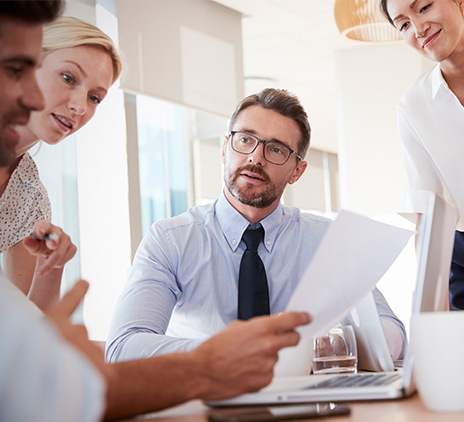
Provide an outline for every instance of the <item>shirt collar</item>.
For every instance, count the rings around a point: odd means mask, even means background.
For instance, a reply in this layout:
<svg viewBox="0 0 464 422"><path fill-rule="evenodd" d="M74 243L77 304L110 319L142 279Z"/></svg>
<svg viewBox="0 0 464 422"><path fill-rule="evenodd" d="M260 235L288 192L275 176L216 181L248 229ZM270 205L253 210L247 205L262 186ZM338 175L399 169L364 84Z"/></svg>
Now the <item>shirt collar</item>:
<svg viewBox="0 0 464 422"><path fill-rule="evenodd" d="M431 82L432 90L432 97L434 100L441 86L446 87L444 88L449 89L447 84L443 77L439 64L437 64L433 69L431 74L431 78L432 84Z"/></svg>
<svg viewBox="0 0 464 422"><path fill-rule="evenodd" d="M216 203L215 214L224 235L231 249L235 251L238 247L241 241L242 235L251 223L244 217L231 205L222 192ZM256 226L262 225L265 231L264 245L268 252L271 252L282 220L282 205L279 203L275 210L268 216L259 222Z"/></svg>

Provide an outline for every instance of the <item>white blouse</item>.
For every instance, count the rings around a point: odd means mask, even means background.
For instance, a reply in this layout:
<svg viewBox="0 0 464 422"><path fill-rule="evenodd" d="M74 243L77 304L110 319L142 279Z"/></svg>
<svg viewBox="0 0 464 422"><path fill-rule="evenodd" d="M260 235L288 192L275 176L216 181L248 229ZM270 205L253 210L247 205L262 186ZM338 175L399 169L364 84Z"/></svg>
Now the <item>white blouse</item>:
<svg viewBox="0 0 464 422"><path fill-rule="evenodd" d="M438 193L448 202L456 208L458 212L457 230L464 232L464 108L454 94L448 87L442 75L439 64L422 74L410 87L403 96L398 105L398 128L402 142L405 163L408 179L408 185L400 201L398 212L414 222L416 218L416 213L425 213L427 209L427 199L430 192Z"/></svg>
<svg viewBox="0 0 464 422"><path fill-rule="evenodd" d="M36 222L44 219L51 220L51 205L49 200L47 191L40 180L37 167L30 155L26 152L19 163L11 176L6 189L0 199L0 254L22 240L33 232L33 227Z"/></svg>

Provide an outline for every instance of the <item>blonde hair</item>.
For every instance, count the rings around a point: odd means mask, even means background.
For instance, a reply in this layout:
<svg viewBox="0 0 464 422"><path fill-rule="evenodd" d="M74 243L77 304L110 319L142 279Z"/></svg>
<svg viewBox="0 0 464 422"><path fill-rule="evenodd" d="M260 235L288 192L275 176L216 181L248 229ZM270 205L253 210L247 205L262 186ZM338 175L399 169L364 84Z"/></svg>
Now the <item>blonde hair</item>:
<svg viewBox="0 0 464 422"><path fill-rule="evenodd" d="M55 50L63 48L69 48L84 45L92 46L101 49L110 55L113 66L113 75L112 84L116 81L120 75L122 70L122 61L120 53L117 50L111 38L94 25L80 19L72 17L61 17L44 26L42 48L43 54L45 55Z"/></svg>

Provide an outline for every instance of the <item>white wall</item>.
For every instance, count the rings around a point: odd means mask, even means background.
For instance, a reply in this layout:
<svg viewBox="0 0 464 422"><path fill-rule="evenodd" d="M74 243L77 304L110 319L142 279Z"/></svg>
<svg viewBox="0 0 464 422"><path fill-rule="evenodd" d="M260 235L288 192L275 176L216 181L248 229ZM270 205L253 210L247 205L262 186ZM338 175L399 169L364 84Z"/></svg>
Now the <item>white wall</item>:
<svg viewBox="0 0 464 422"><path fill-rule="evenodd" d="M401 147L396 124L396 104L410 84L422 72L422 62L417 54L404 44L394 44L382 46L371 46L363 48L338 52L337 67L339 84L338 104L339 156L342 207L370 215L377 215L394 213L406 181L406 176L402 159Z"/></svg>
<svg viewBox="0 0 464 422"><path fill-rule="evenodd" d="M243 72L241 16L238 12L208 0L144 1L134 1L116 0L121 44L130 65L129 72L122 84L126 92L143 94L223 116L228 118L243 95Z"/></svg>
<svg viewBox="0 0 464 422"><path fill-rule="evenodd" d="M342 207L374 218L387 223L414 230L414 226L395 213L402 192L406 185L406 177L396 119L396 107L399 99L409 86L431 63L422 58L404 43L397 44L369 46L353 50L337 52L338 96L339 164ZM408 328L412 293L415 283L416 263L413 239L378 285L393 309Z"/></svg>

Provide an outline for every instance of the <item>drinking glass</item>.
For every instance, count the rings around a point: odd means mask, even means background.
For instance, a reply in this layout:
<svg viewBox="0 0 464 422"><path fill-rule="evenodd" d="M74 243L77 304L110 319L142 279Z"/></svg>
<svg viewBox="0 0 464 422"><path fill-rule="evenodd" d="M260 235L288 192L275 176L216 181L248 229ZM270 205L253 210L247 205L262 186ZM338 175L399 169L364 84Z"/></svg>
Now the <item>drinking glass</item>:
<svg viewBox="0 0 464 422"><path fill-rule="evenodd" d="M333 328L324 336L314 338L313 343L313 361L312 365L314 374L328 374L357 373L357 349L354 331L351 325L345 326L337 326Z"/></svg>

